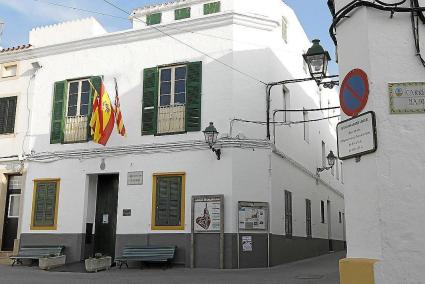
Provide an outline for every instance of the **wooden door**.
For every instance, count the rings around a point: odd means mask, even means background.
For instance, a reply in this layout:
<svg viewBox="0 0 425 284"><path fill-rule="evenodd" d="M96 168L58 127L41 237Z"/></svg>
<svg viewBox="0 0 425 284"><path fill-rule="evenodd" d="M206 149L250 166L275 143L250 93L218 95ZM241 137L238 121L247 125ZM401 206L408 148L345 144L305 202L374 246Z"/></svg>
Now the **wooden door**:
<svg viewBox="0 0 425 284"><path fill-rule="evenodd" d="M21 176L9 176L8 181L6 201L4 222L2 243L1 250L6 251L13 251L14 241L17 237L17 232L19 220L20 197L21 191Z"/></svg>
<svg viewBox="0 0 425 284"><path fill-rule="evenodd" d="M117 219L118 189L119 179L119 175L99 175L98 179L95 226L94 247L94 253L102 253L102 255L107 255L114 258L115 254L116 227Z"/></svg>

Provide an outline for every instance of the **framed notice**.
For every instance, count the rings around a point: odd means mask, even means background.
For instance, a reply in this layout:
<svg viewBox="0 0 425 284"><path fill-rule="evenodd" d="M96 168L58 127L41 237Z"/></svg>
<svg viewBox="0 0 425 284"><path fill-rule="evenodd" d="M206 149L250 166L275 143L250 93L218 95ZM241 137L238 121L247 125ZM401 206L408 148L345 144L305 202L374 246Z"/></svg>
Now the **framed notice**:
<svg viewBox="0 0 425 284"><path fill-rule="evenodd" d="M404 114L425 113L425 82L406 82L404 83L389 83L390 111L391 114Z"/></svg>
<svg viewBox="0 0 425 284"><path fill-rule="evenodd" d="M239 230L244 231L268 231L269 206L267 202L251 202L239 201L238 206L238 222Z"/></svg>
<svg viewBox="0 0 425 284"><path fill-rule="evenodd" d="M367 112L363 114L353 118L338 123L337 128L337 133L338 155L339 159L344 160L372 153L377 150L377 143L376 120L374 112Z"/></svg>
<svg viewBox="0 0 425 284"><path fill-rule="evenodd" d="M127 185L143 185L143 171L138 171L134 172L128 172L127 175Z"/></svg>
<svg viewBox="0 0 425 284"><path fill-rule="evenodd" d="M223 202L224 198L223 195L207 195L203 196L192 196L193 216L193 228L194 232L199 233L204 233L221 232L223 229Z"/></svg>

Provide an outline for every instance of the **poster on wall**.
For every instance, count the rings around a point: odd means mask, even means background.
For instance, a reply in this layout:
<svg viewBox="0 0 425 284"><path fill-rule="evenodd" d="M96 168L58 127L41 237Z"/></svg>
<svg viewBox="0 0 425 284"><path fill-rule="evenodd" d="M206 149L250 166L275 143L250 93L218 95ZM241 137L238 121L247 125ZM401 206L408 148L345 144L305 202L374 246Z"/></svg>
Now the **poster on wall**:
<svg viewBox="0 0 425 284"><path fill-rule="evenodd" d="M253 230L258 231L268 231L268 203L262 202L246 202L240 201L238 205L239 230L249 231Z"/></svg>
<svg viewBox="0 0 425 284"><path fill-rule="evenodd" d="M210 195L206 196L192 196L193 216L193 226L194 232L199 233L205 233L218 232L222 231L223 221L222 222L223 206L223 201L224 197L221 195Z"/></svg>
<svg viewBox="0 0 425 284"><path fill-rule="evenodd" d="M253 251L253 249L252 236L242 236L242 250L245 252L249 252Z"/></svg>

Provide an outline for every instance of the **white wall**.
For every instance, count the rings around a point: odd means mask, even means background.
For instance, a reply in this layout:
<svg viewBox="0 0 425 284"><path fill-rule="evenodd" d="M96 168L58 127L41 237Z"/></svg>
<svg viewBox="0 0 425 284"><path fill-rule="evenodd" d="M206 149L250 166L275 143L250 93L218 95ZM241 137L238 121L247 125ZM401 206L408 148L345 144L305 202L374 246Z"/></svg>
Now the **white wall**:
<svg viewBox="0 0 425 284"><path fill-rule="evenodd" d="M423 164L425 160L423 141L425 134L423 126L423 114L401 115L389 115L389 105L388 82L424 82L425 71L415 54L409 13L396 13L392 20L388 13L366 8L360 8L347 19L338 26L338 50L340 62L340 75L345 76L352 68L361 68L368 74L370 85L369 101L364 111L375 111L377 117L378 149L374 154L363 156L360 163L350 160L345 162L345 181L348 257L372 258L380 260L379 283L422 283L425 273L422 267L425 243L424 239L425 229L417 222L425 218L423 207L425 196L423 189ZM350 1L336 1L337 10ZM420 22L420 37L424 37L425 33ZM424 42L420 47L424 50Z"/></svg>

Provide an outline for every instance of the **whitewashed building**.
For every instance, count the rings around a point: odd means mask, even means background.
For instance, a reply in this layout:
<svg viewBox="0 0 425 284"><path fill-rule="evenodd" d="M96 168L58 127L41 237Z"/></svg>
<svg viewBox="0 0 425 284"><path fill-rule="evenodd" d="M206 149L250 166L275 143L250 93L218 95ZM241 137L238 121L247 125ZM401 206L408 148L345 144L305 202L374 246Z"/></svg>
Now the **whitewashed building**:
<svg viewBox="0 0 425 284"><path fill-rule="evenodd" d="M353 69L361 69L367 74L369 82L369 98L363 112L376 112L377 149L374 153L362 156L360 162L353 159L346 160L344 164L346 170L345 181L347 228L347 258L340 263L341 283L424 283L425 274L422 263L425 252L424 227L419 224L425 217L423 206L425 195L423 190L424 176L425 148L422 141L425 134L424 127L425 69L420 57L424 57L425 44L423 40L425 33L419 14L412 14L408 11L417 4L410 1L385 1L369 7L362 5L350 10L348 0L334 2L335 12L343 16L349 11L349 20L339 21L336 30L338 44L339 66L342 79ZM408 12L400 12L394 5L401 2L396 6ZM425 3L419 0L418 4L423 8ZM350 118L343 113L343 120Z"/></svg>
<svg viewBox="0 0 425 284"><path fill-rule="evenodd" d="M125 245L177 245L175 263L190 266L192 258L195 267L220 267L219 234L196 234L193 246L191 240L192 219L191 198L196 195L224 195L224 268L263 267L344 249L344 210L342 165L339 161L333 170L316 175L316 168L327 165L325 157L330 150L336 151L335 127L338 118L290 125L276 124L271 141L266 139L266 128L263 124L249 123L239 120L266 121L265 82L309 76L301 56L311 45L292 10L279 0L258 1L234 0L211 1L185 0L133 10L133 29L108 34L93 18L33 29L30 33L31 48L13 53L0 54L0 63L15 61L37 62L43 67L37 72L30 101L32 106L28 138L28 165L24 175L26 189L21 200L23 210L19 234L20 245L57 244L66 245L67 262L78 261L98 252L118 256ZM127 137L121 137L114 131L106 147L91 142L88 133L92 95L88 80L97 86L102 78L113 101L115 77L117 81ZM334 91L320 90L313 82L273 89L271 109L306 109L339 105ZM263 231L239 231L238 206L239 201L266 203L269 207L267 225ZM313 112L280 112L275 115L275 122L312 120L338 115L332 110ZM222 151L220 160L211 152L202 132L212 121L220 133L216 147ZM250 246L242 247L242 237L251 240ZM0 84L0 96L4 89Z"/></svg>

